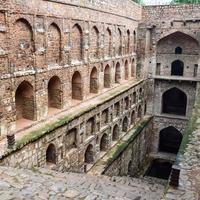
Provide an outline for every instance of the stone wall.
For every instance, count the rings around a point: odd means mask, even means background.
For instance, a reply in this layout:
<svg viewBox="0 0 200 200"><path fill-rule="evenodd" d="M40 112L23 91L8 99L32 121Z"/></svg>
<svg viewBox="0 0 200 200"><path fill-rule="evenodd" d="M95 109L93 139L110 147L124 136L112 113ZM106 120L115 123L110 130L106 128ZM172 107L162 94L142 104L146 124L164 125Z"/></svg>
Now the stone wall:
<svg viewBox="0 0 200 200"><path fill-rule="evenodd" d="M85 0L81 1L55 0L48 1L44 0L27 0L23 1L19 0L11 0L7 1L1 1L0 22L0 79L1 83L0 90L0 104L2 108L2 115L0 123L1 136L9 133L21 130L17 124L16 90L20 87L23 82L30 84L33 89L34 103L34 115L31 119L38 121L45 119L49 113L48 91L49 81L56 76L60 82L60 97L56 103L56 107L60 109L67 109L76 103L74 100L86 100L93 94L94 90L90 90L91 86L95 80L95 94L103 92L104 86L104 79L107 83L107 79L103 78L109 75L109 89L115 85L115 75L117 62L120 64L120 79L119 83L136 77L136 68L135 64L137 59L135 48L138 22L141 18L141 7L129 0L123 1L93 1ZM73 79L75 72L81 78ZM73 95L73 86L75 86L75 91L76 95ZM106 66L109 66L108 74L106 71Z"/></svg>
<svg viewBox="0 0 200 200"><path fill-rule="evenodd" d="M151 145L153 132L153 120L151 119L140 131L138 135L137 133L132 142L130 138L130 143L128 144L127 145L115 160L107 166L103 173L106 175L111 176L133 176L133 177L137 176L144 171L149 164L150 160L149 154L150 154ZM135 129L133 129L130 131L132 135L132 137L135 133ZM120 146L116 148L120 148Z"/></svg>
<svg viewBox="0 0 200 200"><path fill-rule="evenodd" d="M1 164L9 166L27 168L31 168L36 166L43 167L47 167L61 171L82 171L82 172L95 163L100 157L101 153L111 148L115 143L117 141L125 135L129 129L133 128L140 119L142 119L145 114L145 106L147 95L146 90L147 86L145 81L129 87L129 89L119 94L89 111L73 119L69 122L57 128L49 133L44 134L43 136L35 141L31 142L17 150L12 152L8 155L2 157ZM145 148L145 142L144 137L150 137L149 131L146 131L144 135L137 139L137 144L141 143L141 149ZM141 157L137 159L142 159L141 151L135 154L141 155ZM46 154L51 155L49 161Z"/></svg>

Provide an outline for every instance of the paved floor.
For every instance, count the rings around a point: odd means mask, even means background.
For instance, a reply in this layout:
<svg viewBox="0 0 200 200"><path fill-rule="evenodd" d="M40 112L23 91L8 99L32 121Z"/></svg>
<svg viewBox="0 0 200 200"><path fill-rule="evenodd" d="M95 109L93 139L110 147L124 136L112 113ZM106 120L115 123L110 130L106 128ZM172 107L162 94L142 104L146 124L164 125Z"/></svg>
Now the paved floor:
<svg viewBox="0 0 200 200"><path fill-rule="evenodd" d="M64 174L44 169L34 169L34 171L27 170L21 169L14 169L6 167L0 167L0 199L3 200L12 200L10 199L19 200L25 199L32 200L34 199L39 200L69 200L137 200L160 200L164 190L164 186L162 184L158 184L153 180L144 180L136 179L128 177L114 177L98 176L96 177L88 175L82 174L66 173Z"/></svg>

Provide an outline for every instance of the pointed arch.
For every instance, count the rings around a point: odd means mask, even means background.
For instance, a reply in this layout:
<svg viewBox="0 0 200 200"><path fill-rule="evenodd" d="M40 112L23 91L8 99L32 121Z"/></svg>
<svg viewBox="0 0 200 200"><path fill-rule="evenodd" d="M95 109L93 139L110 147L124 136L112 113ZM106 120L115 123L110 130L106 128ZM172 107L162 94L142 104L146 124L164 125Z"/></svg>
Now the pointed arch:
<svg viewBox="0 0 200 200"><path fill-rule="evenodd" d="M62 97L61 82L60 78L58 76L54 76L49 80L48 87L48 107L51 108L51 107L54 108L61 109L62 107Z"/></svg>
<svg viewBox="0 0 200 200"><path fill-rule="evenodd" d="M108 135L106 133L101 137L100 146L100 151L106 151L108 149L109 141Z"/></svg>
<svg viewBox="0 0 200 200"><path fill-rule="evenodd" d="M105 40L105 45L104 43L105 49L105 55L109 57L113 56L112 55L112 34L110 29L108 28L106 29Z"/></svg>
<svg viewBox="0 0 200 200"><path fill-rule="evenodd" d="M171 126L165 128L160 131L159 138L159 151L164 152L177 154L180 147L182 141L182 137L183 137L181 133L175 127Z"/></svg>
<svg viewBox="0 0 200 200"><path fill-rule="evenodd" d="M13 61L16 67L19 68L27 69L28 68L33 67L34 63L33 56L33 54L35 50L33 36L33 32L31 24L25 19L23 18L21 18L15 21L13 28L13 33L18 33L13 35L12 41L14 45L14 58L15 60ZM19 56L20 54L20 58L19 60Z"/></svg>
<svg viewBox="0 0 200 200"><path fill-rule="evenodd" d="M93 26L92 30L91 30L90 45L90 50L91 52L90 57L93 58L98 58L99 56L99 31L96 26Z"/></svg>
<svg viewBox="0 0 200 200"><path fill-rule="evenodd" d="M121 79L121 67L119 62L117 62L115 69L115 83L120 83Z"/></svg>
<svg viewBox="0 0 200 200"><path fill-rule="evenodd" d="M125 62L124 68L125 74L125 80L128 80L129 76L129 64L127 59Z"/></svg>
<svg viewBox="0 0 200 200"><path fill-rule="evenodd" d="M122 130L123 132L127 132L128 130L128 118L126 117L124 117L122 124Z"/></svg>
<svg viewBox="0 0 200 200"><path fill-rule="evenodd" d="M113 141L117 141L119 138L120 133L119 130L119 126L116 124L113 129L112 139Z"/></svg>
<svg viewBox="0 0 200 200"><path fill-rule="evenodd" d="M175 87L173 88L172 88L163 93L162 98L162 112L168 114L182 115L186 115L187 103L187 95L181 90Z"/></svg>
<svg viewBox="0 0 200 200"><path fill-rule="evenodd" d="M35 102L33 86L27 81L23 81L18 87L15 94L15 98L16 114L16 120L22 119L35 120Z"/></svg>
<svg viewBox="0 0 200 200"><path fill-rule="evenodd" d="M93 68L90 75L90 93L98 93L99 86L98 75L97 69L98 68L94 67Z"/></svg>
<svg viewBox="0 0 200 200"><path fill-rule="evenodd" d="M178 76L183 76L184 70L184 63L183 62L179 60L176 60L172 62L171 67L171 75Z"/></svg>
<svg viewBox="0 0 200 200"><path fill-rule="evenodd" d="M135 72L136 68L135 63L135 59L133 57L131 65L131 77L135 77Z"/></svg>
<svg viewBox="0 0 200 200"><path fill-rule="evenodd" d="M94 149L92 144L89 144L85 152L85 156L84 154L85 159L84 159L86 164L90 164L94 162Z"/></svg>
<svg viewBox="0 0 200 200"><path fill-rule="evenodd" d="M119 27L117 30L117 42L116 40L117 45L116 50L117 48L117 55L121 56L122 54L122 33Z"/></svg>
<svg viewBox="0 0 200 200"><path fill-rule="evenodd" d="M48 64L59 64L61 60L61 32L57 24L56 23L52 23L49 27L48 29L47 38L48 45L47 46L47 60Z"/></svg>
<svg viewBox="0 0 200 200"><path fill-rule="evenodd" d="M72 46L71 51L71 56L72 60L76 60L81 61L83 58L83 34L81 26L79 24L75 24L72 28L71 45Z"/></svg>
<svg viewBox="0 0 200 200"><path fill-rule="evenodd" d="M75 72L74 73L72 77L72 99L81 100L83 99L82 84L82 79L81 74L77 71Z"/></svg>
<svg viewBox="0 0 200 200"><path fill-rule="evenodd" d="M46 152L46 163L49 164L56 164L56 149L54 144L50 144L47 149Z"/></svg>
<svg viewBox="0 0 200 200"><path fill-rule="evenodd" d="M126 46L125 44L126 48L125 47L126 54L129 54L130 52L130 30L127 30L126 37Z"/></svg>
<svg viewBox="0 0 200 200"><path fill-rule="evenodd" d="M106 65L105 69L104 70L104 87L106 88L110 88L111 86L111 70L109 65Z"/></svg>

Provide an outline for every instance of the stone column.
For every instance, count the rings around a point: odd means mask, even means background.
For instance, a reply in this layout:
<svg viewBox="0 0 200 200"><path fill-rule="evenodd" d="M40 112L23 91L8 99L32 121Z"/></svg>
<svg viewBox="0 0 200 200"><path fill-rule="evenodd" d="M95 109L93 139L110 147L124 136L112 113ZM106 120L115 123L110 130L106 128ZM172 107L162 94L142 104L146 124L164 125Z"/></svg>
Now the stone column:
<svg viewBox="0 0 200 200"><path fill-rule="evenodd" d="M144 65L143 78L147 78L148 76L149 67L150 55L151 38L151 31L152 27L148 26L146 30L146 34L145 47L145 60Z"/></svg>

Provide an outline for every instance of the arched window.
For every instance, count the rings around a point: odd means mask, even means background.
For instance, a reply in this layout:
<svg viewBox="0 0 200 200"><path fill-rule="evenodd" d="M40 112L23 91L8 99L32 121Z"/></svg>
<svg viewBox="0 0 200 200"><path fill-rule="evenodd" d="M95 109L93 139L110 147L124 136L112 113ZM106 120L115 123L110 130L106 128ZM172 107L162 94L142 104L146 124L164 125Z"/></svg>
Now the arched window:
<svg viewBox="0 0 200 200"><path fill-rule="evenodd" d="M83 35L81 27L77 24L75 24L72 29L72 35L71 46L72 46L71 50L71 54L72 60L81 61L83 57Z"/></svg>
<svg viewBox="0 0 200 200"><path fill-rule="evenodd" d="M62 95L61 86L61 82L59 78L60 77L55 76L53 77L49 80L48 87L48 104L49 108L54 108L61 109L62 107Z"/></svg>
<svg viewBox="0 0 200 200"><path fill-rule="evenodd" d="M52 144L50 144L47 149L46 154L46 160L47 164L56 164L56 149L54 145Z"/></svg>
<svg viewBox="0 0 200 200"><path fill-rule="evenodd" d="M98 76L97 69L98 68L94 67L93 68L90 75L90 93L98 93L99 85L98 80Z"/></svg>
<svg viewBox="0 0 200 200"><path fill-rule="evenodd" d="M126 49L125 47L126 54L129 54L130 50L130 32L131 31L127 30L127 34L126 43Z"/></svg>
<svg viewBox="0 0 200 200"><path fill-rule="evenodd" d="M111 76L110 67L111 66L107 65L104 70L104 87L107 88L111 87Z"/></svg>
<svg viewBox="0 0 200 200"><path fill-rule="evenodd" d="M163 94L162 99L162 112L164 113L171 114L182 115L186 115L187 99L187 98L186 94L177 88L173 88L168 90Z"/></svg>
<svg viewBox="0 0 200 200"><path fill-rule="evenodd" d="M91 143L87 148L85 152L85 163L90 164L94 162L94 153L93 146Z"/></svg>
<svg viewBox="0 0 200 200"><path fill-rule="evenodd" d="M35 120L35 105L34 94L33 87L29 82L25 81L23 81L18 87L15 94L15 98L16 112L16 118L17 120L22 119Z"/></svg>
<svg viewBox="0 0 200 200"><path fill-rule="evenodd" d="M131 124L133 125L135 122L135 111L132 111L131 118Z"/></svg>
<svg viewBox="0 0 200 200"><path fill-rule="evenodd" d="M179 76L183 76L184 70L184 63L182 61L178 60L177 60L173 62L172 61L171 68L171 75Z"/></svg>
<svg viewBox="0 0 200 200"><path fill-rule="evenodd" d="M116 124L113 129L112 140L115 141L119 139L119 126Z"/></svg>
<svg viewBox="0 0 200 200"><path fill-rule="evenodd" d="M49 27L48 32L48 38L47 36L48 42L47 55L47 59L49 64L54 63L55 63L59 64L61 59L61 33L59 28L56 24L52 23Z"/></svg>
<svg viewBox="0 0 200 200"><path fill-rule="evenodd" d="M182 48L180 47L176 47L175 50L175 54L182 54Z"/></svg>
<svg viewBox="0 0 200 200"><path fill-rule="evenodd" d="M80 73L77 71L76 71L73 76L72 79L72 99L81 100L83 99L82 94L82 79Z"/></svg>
<svg viewBox="0 0 200 200"><path fill-rule="evenodd" d="M182 140L182 134L175 128L171 126L168 127L160 131L159 140L159 151L164 152L177 154Z"/></svg>
<svg viewBox="0 0 200 200"><path fill-rule="evenodd" d="M120 83L121 77L121 69L120 64L121 63L117 62L115 70L115 83Z"/></svg>
<svg viewBox="0 0 200 200"><path fill-rule="evenodd" d="M108 148L109 140L108 139L108 135L106 134L104 134L101 139L100 144L100 151L106 151Z"/></svg>

